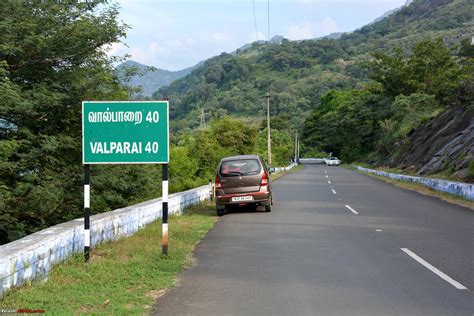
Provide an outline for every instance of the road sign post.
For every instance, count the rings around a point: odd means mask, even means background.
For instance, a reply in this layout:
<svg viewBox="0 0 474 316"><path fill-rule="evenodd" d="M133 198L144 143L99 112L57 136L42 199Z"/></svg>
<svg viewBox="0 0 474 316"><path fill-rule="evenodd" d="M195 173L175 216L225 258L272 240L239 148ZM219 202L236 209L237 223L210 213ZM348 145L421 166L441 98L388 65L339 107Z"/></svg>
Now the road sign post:
<svg viewBox="0 0 474 316"><path fill-rule="evenodd" d="M169 101L84 101L82 105L82 146L84 170L84 256L87 263L89 258L90 236L90 223L89 219L90 207L90 179L89 170L91 164L163 164L162 196L163 204L162 210L163 222L163 255L167 255L168 249L168 174L169 152Z"/></svg>
<svg viewBox="0 0 474 316"><path fill-rule="evenodd" d="M88 263L90 254L90 165L85 163L84 168L84 259Z"/></svg>
<svg viewBox="0 0 474 316"><path fill-rule="evenodd" d="M162 184L163 182L162 189L162 254L167 257L168 254L168 238L169 240L168 233L168 164L163 164L162 169Z"/></svg>

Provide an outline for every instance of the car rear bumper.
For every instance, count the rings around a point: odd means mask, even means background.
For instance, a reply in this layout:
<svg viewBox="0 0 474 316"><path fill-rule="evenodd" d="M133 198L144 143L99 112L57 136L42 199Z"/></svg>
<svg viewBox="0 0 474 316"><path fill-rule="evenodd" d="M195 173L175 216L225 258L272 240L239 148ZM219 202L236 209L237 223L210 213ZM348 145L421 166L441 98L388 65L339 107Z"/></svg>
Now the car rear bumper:
<svg viewBox="0 0 474 316"><path fill-rule="evenodd" d="M257 192L241 193L230 194L216 195L216 206L231 205L255 204L267 205L270 201L271 192L266 191L261 191ZM254 198L249 201L232 201L232 197L245 197L247 196L251 196Z"/></svg>

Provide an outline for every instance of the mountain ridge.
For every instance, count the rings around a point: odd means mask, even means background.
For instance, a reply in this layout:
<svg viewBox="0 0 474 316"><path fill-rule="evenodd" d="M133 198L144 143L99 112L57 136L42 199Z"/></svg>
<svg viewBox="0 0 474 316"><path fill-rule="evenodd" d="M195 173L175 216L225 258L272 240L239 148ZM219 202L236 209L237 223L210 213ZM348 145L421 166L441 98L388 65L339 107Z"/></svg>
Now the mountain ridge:
<svg viewBox="0 0 474 316"><path fill-rule="evenodd" d="M200 62L193 66L176 71L171 71L145 65L132 60L129 60L116 67L117 71L121 71L125 68L136 68L145 74L132 76L128 84L132 87L142 87L142 92L135 97L143 96L147 97L151 97L153 93L160 88L167 85L176 80L184 77L192 72L192 70L200 66L203 62Z"/></svg>

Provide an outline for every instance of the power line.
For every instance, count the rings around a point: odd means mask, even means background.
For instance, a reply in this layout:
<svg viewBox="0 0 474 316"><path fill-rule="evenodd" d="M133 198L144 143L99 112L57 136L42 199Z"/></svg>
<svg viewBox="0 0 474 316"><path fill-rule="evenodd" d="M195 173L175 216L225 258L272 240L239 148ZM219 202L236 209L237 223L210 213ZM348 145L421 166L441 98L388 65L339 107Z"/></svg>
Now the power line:
<svg viewBox="0 0 474 316"><path fill-rule="evenodd" d="M258 41L258 37L257 24L256 16L255 5L255 0L252 0L253 5L253 9L254 21L255 29L256 41Z"/></svg>
<svg viewBox="0 0 474 316"><path fill-rule="evenodd" d="M271 146L271 135L270 116L270 95L267 91L267 94L264 96L265 98L267 109L267 143L268 165L271 166L272 166Z"/></svg>
<svg viewBox="0 0 474 316"><path fill-rule="evenodd" d="M270 0L268 0L267 3L267 11L268 27L268 34L267 32L268 39L268 43L270 40Z"/></svg>

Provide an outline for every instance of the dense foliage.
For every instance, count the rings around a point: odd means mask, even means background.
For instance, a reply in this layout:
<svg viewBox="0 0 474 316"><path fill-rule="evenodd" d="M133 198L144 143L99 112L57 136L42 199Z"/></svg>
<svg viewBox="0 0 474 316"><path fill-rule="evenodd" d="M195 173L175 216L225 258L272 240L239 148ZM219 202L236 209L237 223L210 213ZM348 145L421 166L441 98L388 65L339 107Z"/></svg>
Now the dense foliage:
<svg viewBox="0 0 474 316"><path fill-rule="evenodd" d="M357 90L339 91L333 90L326 94L322 99L321 105L315 110L305 123L305 127L303 137L303 141L307 147L314 147L326 152L342 157L346 161L351 161L359 159L374 149L375 143L378 137L379 130L378 121L386 116L387 109L382 98L368 90Z"/></svg>
<svg viewBox="0 0 474 316"><path fill-rule="evenodd" d="M223 54L207 61L190 75L173 83L168 87L164 87L154 94L154 99L170 98L171 104L171 117L173 121L172 129L176 131L188 128L192 129L199 126L201 110L203 109L209 119L230 115L234 117L251 117L255 123L260 122L264 116L264 95L269 92L271 96L271 114L274 119L283 118L288 119L289 127L294 129L302 126L303 119L316 103L318 104L321 93L333 88L353 87L357 80L344 73L343 66L320 63L320 55L328 58L332 52L333 46L325 42L337 44L336 40L327 40L323 42L309 41L298 43L292 43L285 41L280 45L256 45L252 48L235 54ZM327 50L328 54L315 52Z"/></svg>
<svg viewBox="0 0 474 316"><path fill-rule="evenodd" d="M127 26L117 23L118 9L112 5L98 12L94 3L52 3L0 1L0 94L2 98L0 106L0 243L16 239L28 233L80 215L82 202L81 185L82 181L81 158L81 101L92 99L125 99L128 93L118 83L113 73L112 60L106 56L105 47L124 36ZM117 171L98 167L95 171L95 190L102 193L95 203L109 210L136 194L137 189L129 185L129 180L138 179L143 181L139 170L131 168L125 170L125 176L119 177Z"/></svg>

